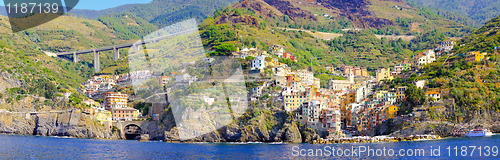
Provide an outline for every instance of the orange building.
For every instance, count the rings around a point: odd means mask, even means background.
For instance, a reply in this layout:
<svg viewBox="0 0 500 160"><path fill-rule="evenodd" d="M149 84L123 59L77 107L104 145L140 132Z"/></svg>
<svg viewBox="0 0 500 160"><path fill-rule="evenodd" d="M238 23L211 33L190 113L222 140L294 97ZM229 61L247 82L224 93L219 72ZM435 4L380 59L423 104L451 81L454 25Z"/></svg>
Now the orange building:
<svg viewBox="0 0 500 160"><path fill-rule="evenodd" d="M110 110L113 118L111 119L116 120L132 121L134 119L138 118L140 115L139 111L137 109L131 108L114 108Z"/></svg>
<svg viewBox="0 0 500 160"><path fill-rule="evenodd" d="M119 91L118 93L112 92L106 92L104 96L104 100L105 108L106 110L110 110L112 108L126 108L127 106L128 99L128 95L120 93Z"/></svg>

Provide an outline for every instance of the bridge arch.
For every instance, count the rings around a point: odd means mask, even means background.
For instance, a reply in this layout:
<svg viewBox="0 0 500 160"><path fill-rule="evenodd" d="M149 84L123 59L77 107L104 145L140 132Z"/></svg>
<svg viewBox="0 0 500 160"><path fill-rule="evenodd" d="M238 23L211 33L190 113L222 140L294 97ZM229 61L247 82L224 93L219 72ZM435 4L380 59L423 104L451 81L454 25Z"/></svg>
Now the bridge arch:
<svg viewBox="0 0 500 160"><path fill-rule="evenodd" d="M141 127L139 125L133 124L129 124L124 127L123 131L125 138L125 139L130 140L137 140L141 138L142 131L143 131Z"/></svg>

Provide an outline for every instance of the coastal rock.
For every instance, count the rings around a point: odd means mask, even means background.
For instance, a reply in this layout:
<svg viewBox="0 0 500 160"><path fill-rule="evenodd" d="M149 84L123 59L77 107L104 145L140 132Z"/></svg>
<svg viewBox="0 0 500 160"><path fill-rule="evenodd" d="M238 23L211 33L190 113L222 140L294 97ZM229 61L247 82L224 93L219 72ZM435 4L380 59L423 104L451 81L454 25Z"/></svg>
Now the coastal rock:
<svg viewBox="0 0 500 160"><path fill-rule="evenodd" d="M225 136L226 134L226 141L233 142L234 142L238 141L241 137L242 136L241 131L236 124L231 124L225 127L226 131Z"/></svg>
<svg viewBox="0 0 500 160"><path fill-rule="evenodd" d="M79 138L89 138L112 139L118 139L119 137L109 129L107 129L103 126L99 125L97 121L93 120L85 114L73 111L66 111L68 112L52 113L41 113L32 115L30 114L8 113L1 113L0 124L0 133L11 134L31 135L48 136L63 136Z"/></svg>
<svg viewBox="0 0 500 160"><path fill-rule="evenodd" d="M0 133L11 134L18 134L25 135L32 134L33 132L34 127L36 123L34 119L27 119L22 117L26 117L26 115L24 114L18 114L0 113Z"/></svg>
<svg viewBox="0 0 500 160"><path fill-rule="evenodd" d="M301 131L302 135L302 142L306 143L310 143L316 140L318 140L322 138L313 130L309 128L306 128Z"/></svg>
<svg viewBox="0 0 500 160"><path fill-rule="evenodd" d="M422 123L410 126L390 134L390 136L397 137L406 137L414 135L424 135L428 134L433 135L438 135L442 137L450 137L455 129L455 126L452 125L447 123L431 123L425 122L427 123Z"/></svg>
<svg viewBox="0 0 500 160"><path fill-rule="evenodd" d="M244 128L242 131L242 136L239 141L242 142L272 142L268 131L264 129L262 129L257 126L244 126Z"/></svg>
<svg viewBox="0 0 500 160"><path fill-rule="evenodd" d="M165 135L164 140L166 142L179 142L181 141L179 135L178 136L178 131L176 127L174 127L169 130L170 131L165 131L164 134Z"/></svg>
<svg viewBox="0 0 500 160"><path fill-rule="evenodd" d="M302 137L298 128L296 124L292 124L291 126L287 127L285 133L284 138L284 142L295 143L302 143Z"/></svg>
<svg viewBox="0 0 500 160"><path fill-rule="evenodd" d="M297 122L293 120L292 115L286 113L286 112L278 110L268 110L264 111L260 110L255 110L257 111L248 112L238 120L214 131L208 133L189 140L180 140L178 130L180 129L176 127L166 128L167 131L164 132L164 141L169 142L245 142L279 142L294 143L311 142L320 138L320 137L315 131L307 129L300 129Z"/></svg>

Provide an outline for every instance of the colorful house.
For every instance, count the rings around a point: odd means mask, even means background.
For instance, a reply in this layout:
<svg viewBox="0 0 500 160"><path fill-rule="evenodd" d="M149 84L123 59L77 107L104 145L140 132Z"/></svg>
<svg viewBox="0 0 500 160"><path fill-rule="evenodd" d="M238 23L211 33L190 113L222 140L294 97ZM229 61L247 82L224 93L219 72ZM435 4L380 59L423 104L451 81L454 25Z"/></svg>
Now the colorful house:
<svg viewBox="0 0 500 160"><path fill-rule="evenodd" d="M390 68L387 69L383 68L379 68L376 73L376 78L377 82L379 82L383 80L393 80L394 78L391 74Z"/></svg>
<svg viewBox="0 0 500 160"><path fill-rule="evenodd" d="M101 111L96 113L95 115L96 119L102 123L103 122L111 122L112 120L112 116L111 112L106 110L107 111Z"/></svg>
<svg viewBox="0 0 500 160"><path fill-rule="evenodd" d="M441 94L438 92L433 91L429 91L425 93L426 97L431 98L433 98L435 100L441 99Z"/></svg>
<svg viewBox="0 0 500 160"><path fill-rule="evenodd" d="M134 119L138 118L140 116L140 112L136 109L126 107L128 108L114 108L110 110L112 117L113 120L120 120L127 121L131 121Z"/></svg>
<svg viewBox="0 0 500 160"><path fill-rule="evenodd" d="M390 106L385 108L386 117L387 119L394 118L397 114L399 110L399 107L395 106L396 105L392 105Z"/></svg>
<svg viewBox="0 0 500 160"><path fill-rule="evenodd" d="M299 109L303 103L308 102L310 101L311 96L309 91L304 91L306 92L294 92L288 93L283 95L285 110L289 112L292 111Z"/></svg>
<svg viewBox="0 0 500 160"><path fill-rule="evenodd" d="M123 94L119 92L118 93L112 92L107 92L109 93L105 93L104 98L105 109L108 110L109 110L112 108L123 108L127 107L128 100L128 96L127 94Z"/></svg>
<svg viewBox="0 0 500 160"><path fill-rule="evenodd" d="M252 69L258 69L262 70L266 67L265 56L261 55L259 56L257 56L252 62Z"/></svg>
<svg viewBox="0 0 500 160"><path fill-rule="evenodd" d="M483 60L484 60L484 59L487 54L487 52L482 53L475 51L473 52L468 52L470 53L466 54L465 59L466 62L479 62Z"/></svg>
<svg viewBox="0 0 500 160"><path fill-rule="evenodd" d="M282 54L284 55L279 58L282 58L289 59L296 62L298 61L297 57L290 53L286 52Z"/></svg>

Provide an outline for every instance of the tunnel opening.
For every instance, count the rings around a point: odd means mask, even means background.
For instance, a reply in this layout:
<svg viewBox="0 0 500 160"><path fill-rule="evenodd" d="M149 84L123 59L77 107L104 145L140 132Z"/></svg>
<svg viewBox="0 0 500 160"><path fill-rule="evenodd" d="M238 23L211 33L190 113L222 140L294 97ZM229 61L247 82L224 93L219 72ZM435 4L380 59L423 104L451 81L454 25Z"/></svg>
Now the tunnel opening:
<svg viewBox="0 0 500 160"><path fill-rule="evenodd" d="M141 138L142 130L139 126L132 124L131 125L127 125L124 129L124 135L126 140L140 140Z"/></svg>

